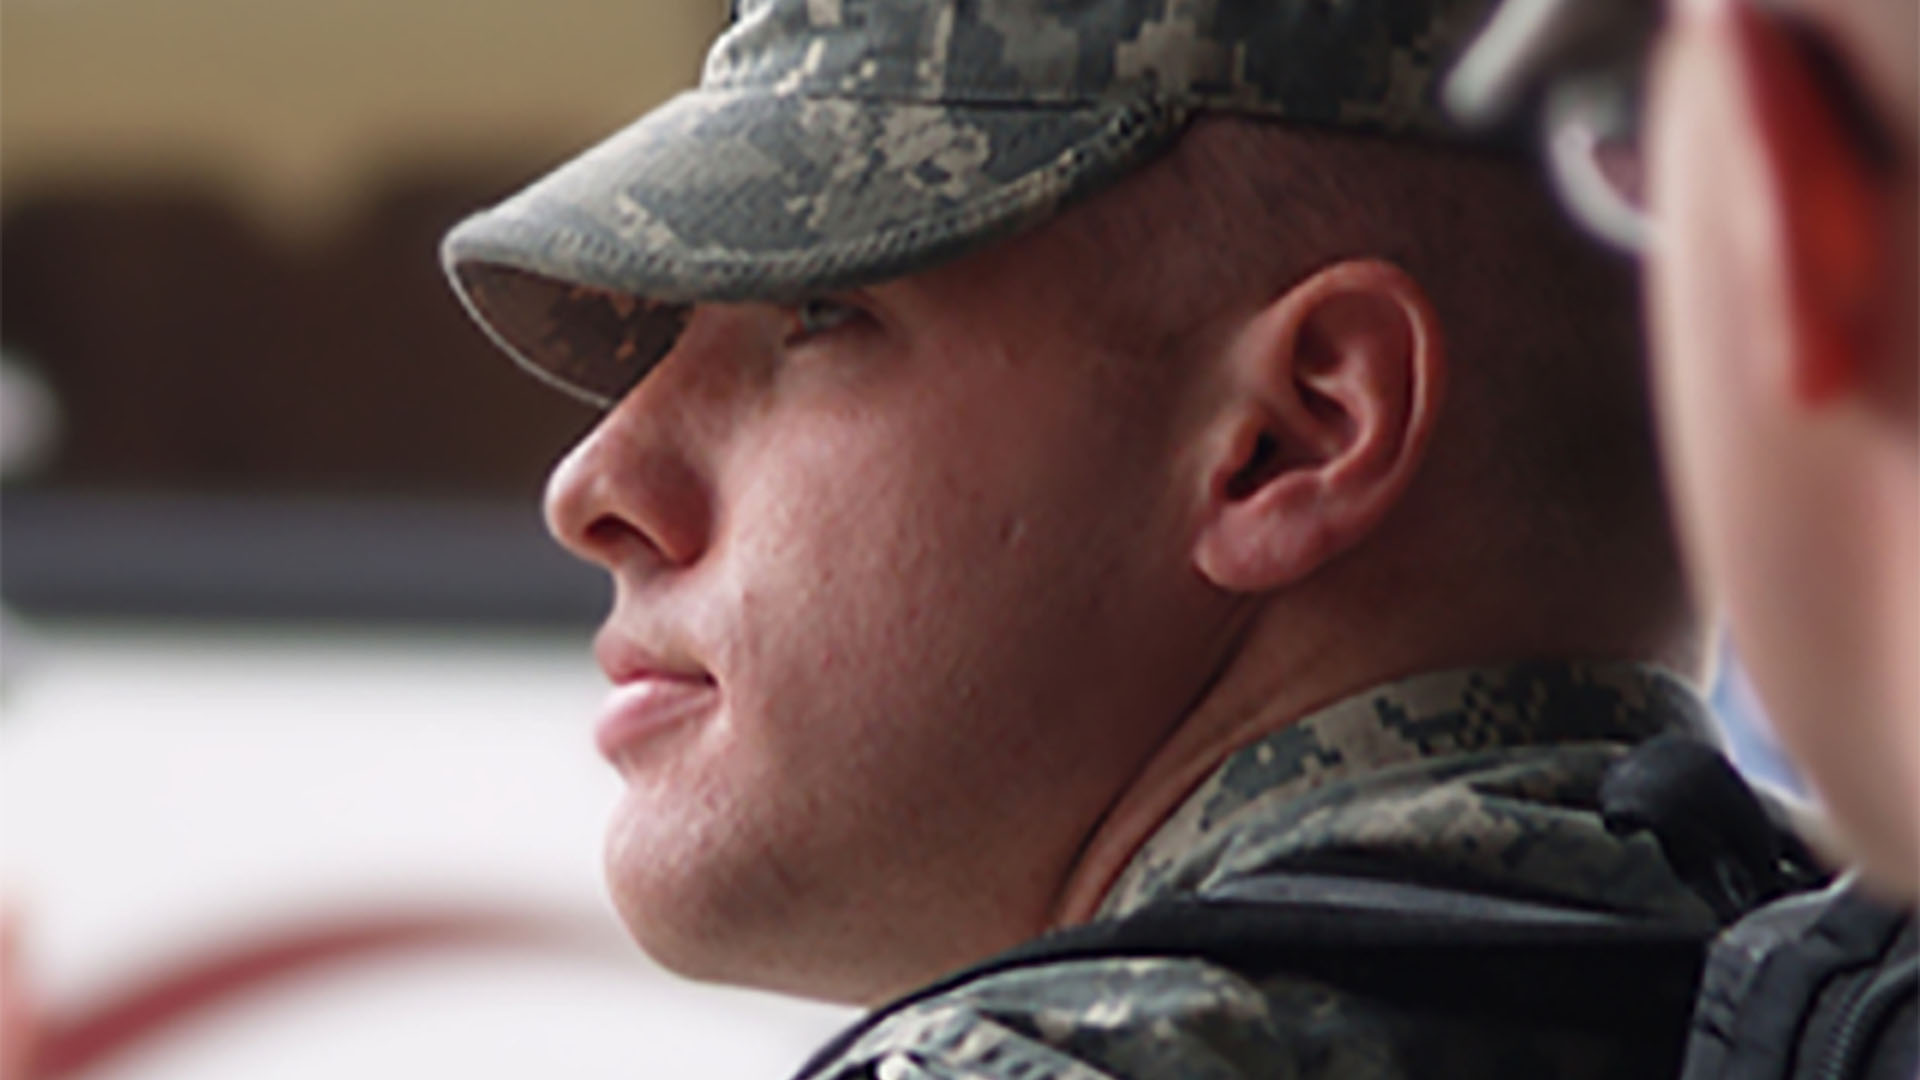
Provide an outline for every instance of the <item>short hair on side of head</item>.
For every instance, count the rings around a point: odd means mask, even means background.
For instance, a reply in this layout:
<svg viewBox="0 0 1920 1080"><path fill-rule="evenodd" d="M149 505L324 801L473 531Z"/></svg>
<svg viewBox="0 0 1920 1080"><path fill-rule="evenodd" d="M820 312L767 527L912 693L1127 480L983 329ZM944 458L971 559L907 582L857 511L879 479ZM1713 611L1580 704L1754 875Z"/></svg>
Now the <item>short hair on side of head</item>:
<svg viewBox="0 0 1920 1080"><path fill-rule="evenodd" d="M1588 241L1570 225L1530 160L1430 142L1318 130L1231 116L1200 118L1169 154L1089 202L1079 217L1090 260L1140 267L1129 284L1109 291L1109 314L1139 340L1175 339L1195 322L1236 307L1255 311L1319 268L1347 258L1380 257L1400 265L1428 292L1445 328L1451 367L1449 398L1426 471L1436 484L1476 491L1465 512L1497 500L1523 512L1501 515L1502 532L1484 543L1598 572L1632 568L1652 589L1681 592L1678 558L1659 475L1638 318L1637 284L1632 266ZM1164 357L1178 350L1164 341L1151 352Z"/></svg>

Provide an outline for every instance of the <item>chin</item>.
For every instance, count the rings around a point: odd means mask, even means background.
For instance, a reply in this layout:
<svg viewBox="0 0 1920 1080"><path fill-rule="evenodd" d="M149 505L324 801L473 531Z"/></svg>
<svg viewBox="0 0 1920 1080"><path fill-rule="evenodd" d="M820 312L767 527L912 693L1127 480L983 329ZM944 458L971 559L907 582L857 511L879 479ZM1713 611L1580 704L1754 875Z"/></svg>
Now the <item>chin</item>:
<svg viewBox="0 0 1920 1080"><path fill-rule="evenodd" d="M732 986L845 1005L871 1005L892 995L868 980L823 957L808 957L807 936L800 932L771 935L743 930L729 931L699 912L619 895L616 890L615 904L635 944L660 968L692 981Z"/></svg>
<svg viewBox="0 0 1920 1080"><path fill-rule="evenodd" d="M611 898L630 936L655 964L674 974L695 981L736 986L843 1004L866 1004L881 996L869 974L836 955L830 944L841 936L828 930L842 919L811 917L791 893L791 881L766 858L730 866L717 845L689 844L671 853L648 847L616 819L605 848L605 876Z"/></svg>
<svg viewBox="0 0 1920 1080"><path fill-rule="evenodd" d="M680 976L702 981L731 981L734 965L726 962L727 944L740 936L728 930L710 886L703 887L703 866L688 861L682 853L663 850L621 813L609 825L603 852L603 871L610 897L630 936L656 964Z"/></svg>
<svg viewBox="0 0 1920 1080"><path fill-rule="evenodd" d="M1861 858L1863 879L1875 894L1892 903L1911 904L1920 896L1920 845L1911 826L1912 808L1907 798L1889 800L1889 806L1868 808L1887 812L1869 815L1865 810L1849 815L1840 822L1843 833L1856 847Z"/></svg>

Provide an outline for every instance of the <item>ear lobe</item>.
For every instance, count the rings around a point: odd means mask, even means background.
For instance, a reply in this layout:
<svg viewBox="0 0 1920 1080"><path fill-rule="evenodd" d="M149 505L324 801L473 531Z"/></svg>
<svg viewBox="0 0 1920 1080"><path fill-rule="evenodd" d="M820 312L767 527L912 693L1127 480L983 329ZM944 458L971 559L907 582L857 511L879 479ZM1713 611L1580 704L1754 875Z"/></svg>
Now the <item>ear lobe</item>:
<svg viewBox="0 0 1920 1080"><path fill-rule="evenodd" d="M1247 320L1225 356L1231 385L1207 473L1202 526L1195 547L1195 565L1207 579L1232 592L1263 592L1300 580L1363 538L1398 500L1425 449L1444 381L1445 367L1437 319L1422 289L1398 268L1377 260L1352 260L1323 269Z"/></svg>
<svg viewBox="0 0 1920 1080"><path fill-rule="evenodd" d="M1745 75L1755 129L1774 181L1783 251L1780 259L1793 335L1786 389L1794 402L1815 408L1860 388L1880 305L1886 302L1885 246L1891 239L1880 212L1882 201L1872 166L1849 140L1802 47L1780 21L1747 4L1728 4L1729 40Z"/></svg>

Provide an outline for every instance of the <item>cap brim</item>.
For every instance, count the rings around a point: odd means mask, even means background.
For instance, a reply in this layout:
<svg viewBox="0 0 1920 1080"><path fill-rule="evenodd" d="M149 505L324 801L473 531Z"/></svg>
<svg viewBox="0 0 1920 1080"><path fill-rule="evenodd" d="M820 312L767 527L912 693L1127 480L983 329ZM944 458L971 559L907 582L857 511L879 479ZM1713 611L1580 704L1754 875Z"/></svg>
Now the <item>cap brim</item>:
<svg viewBox="0 0 1920 1080"><path fill-rule="evenodd" d="M698 90L682 94L497 206L461 222L444 241L442 259L464 304L503 348L536 373L596 405L616 402L672 344L687 305L698 302L785 301L873 283L921 270L1036 222L1170 142L1183 118L1176 110L1144 101L1070 105L909 103Z"/></svg>

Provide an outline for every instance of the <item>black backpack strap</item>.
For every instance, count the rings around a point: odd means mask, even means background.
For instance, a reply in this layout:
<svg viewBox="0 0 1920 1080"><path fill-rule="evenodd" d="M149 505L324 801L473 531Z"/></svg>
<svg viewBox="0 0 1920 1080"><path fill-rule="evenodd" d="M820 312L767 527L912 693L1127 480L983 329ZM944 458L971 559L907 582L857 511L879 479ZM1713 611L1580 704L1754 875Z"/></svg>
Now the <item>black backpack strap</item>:
<svg viewBox="0 0 1920 1080"><path fill-rule="evenodd" d="M1802 843L1716 748L1683 733L1668 733L1638 745L1609 770L1599 790L1602 817L1610 830L1620 835L1645 830L1654 836L1671 866L1723 923L1731 923L1746 913L1781 896L1821 886L1828 879Z"/></svg>
<svg viewBox="0 0 1920 1080"><path fill-rule="evenodd" d="M1913 915L1876 903L1847 881L1824 892L1794 896L1760 909L1725 932L1714 944L1705 969L1683 1074L1685 1080L1877 1080L1883 1077L1911 1080L1916 1074L1916 1010L1920 1008L1920 968Z"/></svg>
<svg viewBox="0 0 1920 1080"><path fill-rule="evenodd" d="M1254 979L1283 972L1444 1015L1485 1016L1612 1036L1631 1031L1664 1060L1677 1061L1708 932L1702 928L1516 897L1498 896L1383 878L1321 873L1276 873L1236 881L1207 893L1156 904L1127 916L1050 933L936 982L868 1014L826 1045L795 1076L799 1080L817 1075L889 1016L977 980L1020 968L1118 956L1202 960Z"/></svg>
<svg viewBox="0 0 1920 1080"><path fill-rule="evenodd" d="M1419 882L1346 874L1292 872L1232 880L1203 894L1208 901L1240 901L1288 911L1302 924L1323 921L1325 932L1338 936L1360 928L1368 943L1441 944L1464 933L1476 944L1544 942L1563 943L1574 940L1635 941L1666 932L1650 919L1525 897L1498 895Z"/></svg>

